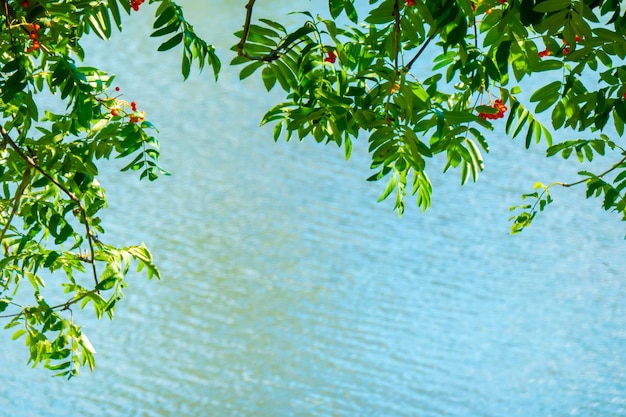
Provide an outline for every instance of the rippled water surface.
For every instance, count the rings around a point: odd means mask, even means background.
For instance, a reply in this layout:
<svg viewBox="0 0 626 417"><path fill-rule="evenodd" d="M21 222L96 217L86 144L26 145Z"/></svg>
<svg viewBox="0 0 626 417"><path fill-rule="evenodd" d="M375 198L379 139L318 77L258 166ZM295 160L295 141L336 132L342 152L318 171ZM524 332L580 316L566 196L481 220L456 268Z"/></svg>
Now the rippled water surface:
<svg viewBox="0 0 626 417"><path fill-rule="evenodd" d="M391 210L391 202L375 203L383 185L370 185L365 142L355 144L355 156L345 163L339 148L311 143L273 143L270 129L257 127L263 112L277 100L256 81L237 82L237 71L226 67L219 84L212 83L209 72L181 84L178 74L179 58L176 53L156 54L157 41L146 40L151 16L129 18L125 33L99 49L90 61L119 74L117 80L127 100L136 100L160 130L164 166L174 174L153 183L140 183L133 176L109 170L104 179L111 206L105 218L109 239L125 244L145 241L153 250L164 275L161 282L147 282L143 276L133 278L113 322L86 319L88 334L98 350L96 372L68 382L26 367L26 351L5 332L0 335L0 416L112 416L117 417L210 416L626 416L626 256L625 230L616 216L601 212L599 202L583 200L583 190L556 191L554 204L521 236L508 236L508 210L535 181L569 180L577 168L572 162L544 161L541 148L529 156L520 144L494 134L486 170L479 183L460 188L455 174L443 177L434 170L435 198L432 210L422 215L412 206L401 220ZM225 63L231 60L226 51L243 19L243 5L229 4L211 15L202 1L189 2L187 12L197 29L221 47ZM277 0L258 12L278 15L284 7Z"/></svg>

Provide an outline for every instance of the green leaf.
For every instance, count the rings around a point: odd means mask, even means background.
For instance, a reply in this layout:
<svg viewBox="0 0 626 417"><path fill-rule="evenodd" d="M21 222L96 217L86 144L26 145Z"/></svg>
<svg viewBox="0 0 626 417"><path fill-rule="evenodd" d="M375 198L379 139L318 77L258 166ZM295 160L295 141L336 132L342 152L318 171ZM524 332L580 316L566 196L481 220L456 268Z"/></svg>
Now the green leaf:
<svg viewBox="0 0 626 417"><path fill-rule="evenodd" d="M561 88L562 84L560 81L554 81L542 87L537 90L531 95L530 100L532 102L547 100L558 99L560 95L559 92Z"/></svg>
<svg viewBox="0 0 626 417"><path fill-rule="evenodd" d="M573 1L569 0L548 0L537 3L533 10L536 12L546 13L551 12L560 11L567 8L571 7Z"/></svg>
<svg viewBox="0 0 626 417"><path fill-rule="evenodd" d="M295 41L307 35L315 30L314 26L307 25L298 29L285 37L277 49L285 49Z"/></svg>
<svg viewBox="0 0 626 417"><path fill-rule="evenodd" d="M2 298L4 299L0 299L0 313L1 313L6 310L6 308L10 305L11 301L11 300L7 298Z"/></svg>
<svg viewBox="0 0 626 417"><path fill-rule="evenodd" d="M153 26L154 29L160 28L169 22L175 17L176 13L176 11L174 7L166 7L162 12L157 18L154 23Z"/></svg>
<svg viewBox="0 0 626 417"><path fill-rule="evenodd" d="M26 329L17 329L19 330L15 331L12 337L12 340L16 340L28 332Z"/></svg>
<svg viewBox="0 0 626 417"><path fill-rule="evenodd" d="M96 287L96 289L104 291L108 290L114 287L120 280L121 279L117 276L113 276L100 281Z"/></svg>
<svg viewBox="0 0 626 417"><path fill-rule="evenodd" d="M245 67L241 70L239 75L239 79L242 80L249 77L251 75L259 68L265 64L263 61L253 61L251 64Z"/></svg>
<svg viewBox="0 0 626 417"><path fill-rule="evenodd" d="M191 68L191 62L187 55L183 54L181 65L181 72L185 80L189 77Z"/></svg>
<svg viewBox="0 0 626 417"><path fill-rule="evenodd" d="M379 197L377 201L380 202L386 199L396 187L398 183L398 179L396 175L392 175L389 180L384 191L383 192Z"/></svg>
<svg viewBox="0 0 626 417"><path fill-rule="evenodd" d="M166 51L180 44L183 38L183 33L178 33L167 41L163 43L159 46L157 50L160 51Z"/></svg>
<svg viewBox="0 0 626 417"><path fill-rule="evenodd" d="M180 22L173 22L173 23L169 25L159 29L153 32L150 36L153 37L158 37L162 36L178 31L180 28Z"/></svg>
<svg viewBox="0 0 626 417"><path fill-rule="evenodd" d="M270 67L269 66L265 66L262 71L262 79L266 89L269 91L275 86L276 82L276 77L274 73Z"/></svg>
<svg viewBox="0 0 626 417"><path fill-rule="evenodd" d="M93 354L97 352L95 349L86 335L87 334L81 333L80 338L80 343L84 349L85 348L89 353Z"/></svg>
<svg viewBox="0 0 626 417"><path fill-rule="evenodd" d="M109 0L108 5L114 20L119 31L123 30L122 29L122 24L120 11L117 2L117 0Z"/></svg>

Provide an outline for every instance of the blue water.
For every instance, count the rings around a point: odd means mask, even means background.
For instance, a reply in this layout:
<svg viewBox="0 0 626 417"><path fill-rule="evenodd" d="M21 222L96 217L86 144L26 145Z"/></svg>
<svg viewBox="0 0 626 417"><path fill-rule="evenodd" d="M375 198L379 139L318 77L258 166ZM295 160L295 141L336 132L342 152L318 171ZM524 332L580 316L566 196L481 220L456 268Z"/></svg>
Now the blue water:
<svg viewBox="0 0 626 417"><path fill-rule="evenodd" d="M218 85L212 82L209 72L182 85L178 76L178 55L153 53L158 42L145 41L150 16L129 19L126 30L91 60L114 71L126 100L134 99L160 129L164 166L174 174L153 183L140 183L131 175L104 171L110 207L104 220L108 238L122 244L146 242L153 251L163 274L162 282L147 282L142 275L132 279L113 322L81 318L97 351L97 369L69 382L51 377L48 371L26 367L27 352L5 332L0 334L0 416L152 416L626 416L625 228L616 215L603 212L598 201L584 199L584 189L555 190L555 202L522 235L509 236L508 210L536 181L571 180L579 167L572 161L545 161L541 147L529 152L497 131L491 138L491 150L479 182L461 188L456 173L442 175L439 161L431 171L435 192L433 208L424 214L410 204L403 219L392 213L391 202L375 203L385 184L370 184L365 140L356 143L353 157L345 163L341 149L312 142L272 143L271 128L258 128L262 113L278 99L253 80L239 84L236 71L226 68ZM190 15L210 32L224 34L219 43L228 46L233 40L226 35L240 27L240 6L227 5L219 20L190 1Z"/></svg>

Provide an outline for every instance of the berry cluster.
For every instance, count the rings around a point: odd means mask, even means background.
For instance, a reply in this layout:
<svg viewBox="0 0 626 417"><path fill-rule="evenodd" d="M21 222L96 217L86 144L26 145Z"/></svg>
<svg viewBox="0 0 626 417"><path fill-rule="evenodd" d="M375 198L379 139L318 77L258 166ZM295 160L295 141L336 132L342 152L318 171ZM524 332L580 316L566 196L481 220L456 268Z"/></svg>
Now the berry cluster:
<svg viewBox="0 0 626 417"><path fill-rule="evenodd" d="M30 53L34 51L38 51L40 48L40 44L38 39L39 31L41 28L39 24L35 23L31 24L29 24L28 27L29 37L32 42L31 46L27 47L27 52Z"/></svg>
<svg viewBox="0 0 626 417"><path fill-rule="evenodd" d="M493 102L492 107L498 110L498 112L493 114L491 113L484 113L480 112L479 111L478 116L484 119L499 119L504 117L504 114L508 109L504 104L501 99L497 99Z"/></svg>
<svg viewBox="0 0 626 417"><path fill-rule="evenodd" d="M129 115L129 123L139 123L143 121L145 116L145 112L139 112L137 108L137 104L134 100L131 103L121 100L114 99L114 107L110 107L110 112L111 116L115 117L120 116L124 116ZM118 92L120 91L120 87L115 87L115 91ZM125 109L130 106L130 112Z"/></svg>
<svg viewBox="0 0 626 417"><path fill-rule="evenodd" d="M336 62L336 54L332 51L328 51L327 53L327 57L323 60L326 62L333 64Z"/></svg>
<svg viewBox="0 0 626 417"><path fill-rule="evenodd" d="M134 11L138 11L141 4L144 3L145 0L131 0L130 3L131 7Z"/></svg>
<svg viewBox="0 0 626 417"><path fill-rule="evenodd" d="M144 120L144 114L143 112L139 113L137 111L137 105L134 101L130 103L131 110L134 112L130 115L129 122L132 123L138 123Z"/></svg>
<svg viewBox="0 0 626 417"><path fill-rule="evenodd" d="M564 46L561 50L562 55L567 56L571 51L571 47L569 43L564 45ZM538 54L540 58L541 58L552 55L549 49L545 49L544 51L540 51ZM580 36L579 35L575 35L575 42L577 43L581 41L582 40ZM563 40L563 43L565 43L565 40Z"/></svg>
<svg viewBox="0 0 626 417"><path fill-rule="evenodd" d="M551 53L549 49L545 49L545 50L539 52L538 55L541 59L542 58L546 56L550 56L551 54Z"/></svg>

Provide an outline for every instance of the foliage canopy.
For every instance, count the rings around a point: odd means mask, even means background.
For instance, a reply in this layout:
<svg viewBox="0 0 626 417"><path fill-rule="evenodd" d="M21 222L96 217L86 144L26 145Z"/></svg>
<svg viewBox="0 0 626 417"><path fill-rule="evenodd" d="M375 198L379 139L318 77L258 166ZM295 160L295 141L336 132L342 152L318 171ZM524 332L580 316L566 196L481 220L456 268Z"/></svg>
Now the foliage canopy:
<svg viewBox="0 0 626 417"><path fill-rule="evenodd" d="M433 190L426 170L434 158L444 159L445 171L458 169L463 184L480 176L491 130L499 123L512 138L521 138L527 148L542 141L547 145L547 157L576 158L580 161L607 160L601 172L581 170L573 183L536 184L523 203L512 208L512 233L520 232L551 202L551 187L584 185L588 197L599 197L603 209L616 212L626 221L626 151L620 143L626 120L626 17L619 0L370 0L329 0L327 10L298 12L299 23L290 27L254 13L255 0L249 0L242 10L242 29L238 31L231 64L241 66L240 79L259 75L267 90L282 89L286 98L267 111L261 124L274 124L274 139L308 138L342 147L349 158L354 140L368 141L373 181L387 181L380 200L393 196L395 209L401 214L409 197L423 210L430 206ZM160 275L146 246L117 247L104 242L100 216L106 205L105 191L98 180L100 162L115 157L128 161L121 171L136 171L141 179L153 180L166 173L159 165L159 149L154 127L135 103L124 100L109 74L99 69L80 65L86 53L81 42L90 33L105 40L122 27L123 16L142 9L143 0L2 0L0 44L0 137L0 240L3 248L0 263L0 316L13 331L13 339L24 338L33 365L42 364L59 375L73 377L84 364L93 369L95 350L73 316L73 310L91 307L98 318L112 315L122 296L126 277L133 263L150 278ZM214 47L198 37L178 4L170 0L148 0L156 5L153 37L162 38L159 52L177 48L182 52L181 71L186 79L195 65L201 70L208 66L217 80L221 64ZM61 276L63 296L45 286L45 278ZM525 96L518 82L534 83L534 92ZM553 144L553 131L568 139Z"/></svg>

